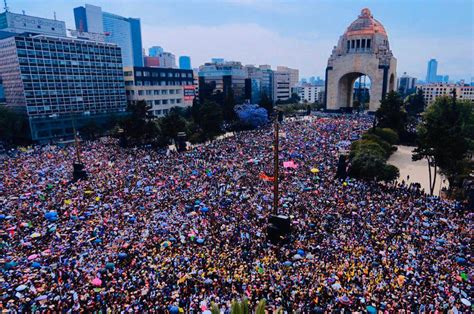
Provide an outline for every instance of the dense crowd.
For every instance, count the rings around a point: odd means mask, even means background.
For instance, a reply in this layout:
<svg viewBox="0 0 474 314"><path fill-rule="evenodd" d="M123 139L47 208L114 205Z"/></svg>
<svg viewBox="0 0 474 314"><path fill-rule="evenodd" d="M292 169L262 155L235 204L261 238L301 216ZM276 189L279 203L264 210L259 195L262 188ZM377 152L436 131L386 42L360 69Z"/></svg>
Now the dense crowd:
<svg viewBox="0 0 474 314"><path fill-rule="evenodd" d="M194 148L186 153L160 152L145 148L120 148L113 138L82 144L81 153L89 179L70 183L75 147L40 146L2 158L0 168L1 310L16 312L55 311L91 312L99 310L117 312L161 311L195 313L206 312L214 301L223 310L229 311L231 300L246 296L254 306L262 298L266 299L269 312L278 308L305 313L342 310L375 312L404 310L418 312L453 311L470 312L471 269L470 238L472 215L456 203L425 195L419 189L399 184L379 184L348 179L335 180L339 150L347 148L351 139L371 125L370 119L363 116L316 117L308 121L287 121L282 124L281 152L280 213L291 215L292 235L289 243L274 245L268 242L266 232L267 220L272 211L272 184L261 175L273 176L272 128L238 133L232 137ZM294 161L289 168L282 167L284 161Z"/></svg>

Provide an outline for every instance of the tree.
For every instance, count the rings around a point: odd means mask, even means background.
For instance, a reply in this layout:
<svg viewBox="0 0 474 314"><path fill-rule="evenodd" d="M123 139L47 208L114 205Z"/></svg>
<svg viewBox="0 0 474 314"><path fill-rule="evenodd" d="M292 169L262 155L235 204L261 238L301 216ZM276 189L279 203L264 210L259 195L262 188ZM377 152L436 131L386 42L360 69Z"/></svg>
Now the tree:
<svg viewBox="0 0 474 314"><path fill-rule="evenodd" d="M235 106L235 102L233 89L230 87L227 92L224 98L223 103L223 116L225 121L232 121L236 119Z"/></svg>
<svg viewBox="0 0 474 314"><path fill-rule="evenodd" d="M221 132L221 128L223 121L223 114L221 106L214 102L210 101L207 101L200 107L198 120L197 122L200 127L203 131L207 138L211 138Z"/></svg>
<svg viewBox="0 0 474 314"><path fill-rule="evenodd" d="M174 107L169 112L165 117L161 118L159 124L161 129L162 135L168 139L173 139L177 137L178 132L186 132L187 126L187 120L181 115L185 113L182 108Z"/></svg>
<svg viewBox="0 0 474 314"><path fill-rule="evenodd" d="M5 106L0 106L0 140L10 144L25 144L30 143L30 135L28 121L25 115L14 111Z"/></svg>
<svg viewBox="0 0 474 314"><path fill-rule="evenodd" d="M162 141L158 139L160 136L159 129L154 121L150 120L148 111L150 108L144 100L138 101L129 103L127 110L129 114L120 124L123 130L123 135L127 140L127 142L133 145L147 143L152 143L156 141Z"/></svg>
<svg viewBox="0 0 474 314"><path fill-rule="evenodd" d="M418 126L417 133L417 146L412 156L413 160L427 159L428 163L428 168L430 187L430 194L433 194L434 189L436 182L438 167L444 175L445 174L449 182L450 191L461 184L456 184L456 178L469 172L469 158L472 153L474 146L474 123L473 104L470 102L458 101L454 98L444 97L437 98L435 102L429 106L424 114L422 123Z"/></svg>
<svg viewBox="0 0 474 314"><path fill-rule="evenodd" d="M376 116L378 120L378 126L384 128L390 128L394 130L399 134L405 131L405 127L406 117L406 113L403 106L403 101L399 94L394 91L390 91L383 100L382 99L380 108L376 112Z"/></svg>
<svg viewBox="0 0 474 314"><path fill-rule="evenodd" d="M268 121L268 115L267 110L263 108L256 105L243 105L236 111L239 118L244 124L249 124L252 128L256 128L265 125Z"/></svg>
<svg viewBox="0 0 474 314"><path fill-rule="evenodd" d="M266 109L269 116L273 113L273 103L272 101L265 92L263 92L261 98L259 106L265 109Z"/></svg>
<svg viewBox="0 0 474 314"><path fill-rule="evenodd" d="M81 129L80 127L80 132L81 134L84 138L93 140L97 138L104 130L93 120L89 120Z"/></svg>
<svg viewBox="0 0 474 314"><path fill-rule="evenodd" d="M422 89L418 89L417 93L408 96L405 105L406 110L408 115L411 116L415 116L423 112L425 108L425 103Z"/></svg>

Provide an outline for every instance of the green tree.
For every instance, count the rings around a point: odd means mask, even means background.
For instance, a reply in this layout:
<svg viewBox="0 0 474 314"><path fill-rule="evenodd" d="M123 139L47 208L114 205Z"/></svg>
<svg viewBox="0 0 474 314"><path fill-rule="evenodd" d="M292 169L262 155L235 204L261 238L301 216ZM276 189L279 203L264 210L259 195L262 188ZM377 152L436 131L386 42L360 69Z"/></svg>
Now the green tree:
<svg viewBox="0 0 474 314"><path fill-rule="evenodd" d="M268 115L270 116L273 112L273 103L272 101L265 92L263 93L262 94L259 106L267 110Z"/></svg>
<svg viewBox="0 0 474 314"><path fill-rule="evenodd" d="M20 113L14 111L5 106L0 106L0 140L10 144L18 145L21 144L21 145L30 143L30 134L28 122L26 116Z"/></svg>
<svg viewBox="0 0 474 314"><path fill-rule="evenodd" d="M381 102L380 108L376 111L376 115L378 122L378 126L382 128L390 128L394 130L399 134L405 131L406 116L406 112L405 112L402 99L398 93L394 91L390 91L386 96Z"/></svg>
<svg viewBox="0 0 474 314"><path fill-rule="evenodd" d="M211 101L207 101L200 107L199 114L199 118L197 122L204 133L206 138L211 138L215 136L221 132L221 128L223 121L223 114L221 106L216 103Z"/></svg>
<svg viewBox="0 0 474 314"><path fill-rule="evenodd" d="M425 108L425 103L422 89L418 89L417 93L408 96L406 101L405 103L405 107L408 115L411 116L415 116L423 112Z"/></svg>
<svg viewBox="0 0 474 314"><path fill-rule="evenodd" d="M160 135L160 131L155 122L150 120L148 111L150 108L145 101L142 100L129 103L128 108L129 115L121 121L120 125L123 130L123 135L126 139L126 142L133 145L149 143L161 142Z"/></svg>
<svg viewBox="0 0 474 314"><path fill-rule="evenodd" d="M430 194L433 194L437 176L438 169L447 177L450 187L450 191L455 188L460 186L460 182L456 182L457 178L469 172L469 159L473 151L474 135L474 125L473 104L470 102L458 101L454 98L444 97L439 97L433 104L429 106L424 114L422 123L418 126L417 133L417 146L412 156L413 160L427 159L428 163L428 169L430 185Z"/></svg>
<svg viewBox="0 0 474 314"><path fill-rule="evenodd" d="M165 117L161 118L159 124L161 129L162 135L168 139L173 139L177 137L178 132L187 132L187 123L186 119L181 115L185 113L182 108L173 107Z"/></svg>
<svg viewBox="0 0 474 314"><path fill-rule="evenodd" d="M82 136L86 139L94 140L95 139L102 134L104 130L93 120L90 120L79 130Z"/></svg>
<svg viewBox="0 0 474 314"><path fill-rule="evenodd" d="M235 102L234 93L232 88L229 88L229 89L224 98L223 103L223 117L225 121L232 121L236 119L235 107L236 103Z"/></svg>

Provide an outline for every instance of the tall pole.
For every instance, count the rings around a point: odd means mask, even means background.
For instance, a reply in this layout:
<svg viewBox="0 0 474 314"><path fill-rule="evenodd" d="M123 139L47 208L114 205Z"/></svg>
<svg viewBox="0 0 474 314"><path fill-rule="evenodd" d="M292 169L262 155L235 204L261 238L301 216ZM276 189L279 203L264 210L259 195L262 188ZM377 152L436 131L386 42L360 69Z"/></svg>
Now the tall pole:
<svg viewBox="0 0 474 314"><path fill-rule="evenodd" d="M273 204L274 214L276 215L278 214L279 188L279 132L278 111L275 118L274 127L274 193Z"/></svg>
<svg viewBox="0 0 474 314"><path fill-rule="evenodd" d="M76 155L78 163L81 164L80 150L79 143L77 135L77 132L75 126L75 122L74 117L72 121L73 127L74 137L75 147Z"/></svg>

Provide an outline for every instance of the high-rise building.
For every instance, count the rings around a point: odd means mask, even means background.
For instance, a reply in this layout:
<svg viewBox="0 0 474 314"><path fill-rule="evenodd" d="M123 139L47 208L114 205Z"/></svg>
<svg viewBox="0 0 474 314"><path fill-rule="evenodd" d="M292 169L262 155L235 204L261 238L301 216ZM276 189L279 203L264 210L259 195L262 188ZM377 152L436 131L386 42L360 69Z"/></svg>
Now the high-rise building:
<svg viewBox="0 0 474 314"><path fill-rule="evenodd" d="M408 76L406 72L404 72L404 73L397 81L397 91L403 95L406 95L412 92L416 92L416 78L414 77Z"/></svg>
<svg viewBox="0 0 474 314"><path fill-rule="evenodd" d="M453 84L439 83L420 85L416 87L422 90L424 98L426 105L429 105L435 101L437 97L444 96L452 96L453 90L456 92L457 99L462 100L468 100L474 103L474 86L470 86L461 82L461 84Z"/></svg>
<svg viewBox="0 0 474 314"><path fill-rule="evenodd" d="M153 47L149 48L149 56L153 57L157 57L162 53L164 52L163 48L159 46L151 46Z"/></svg>
<svg viewBox="0 0 474 314"><path fill-rule="evenodd" d="M429 83L433 83L437 82L437 71L438 63L436 59L431 59L428 63L427 69L426 82Z"/></svg>
<svg viewBox="0 0 474 314"><path fill-rule="evenodd" d="M105 35L105 41L109 43L113 43L119 46L122 51L122 61L124 66L143 66L142 44L141 33L140 19L132 18L127 18L111 13L103 12L100 7L87 4L83 7L74 8L75 23L77 31L82 32L96 33Z"/></svg>
<svg viewBox="0 0 474 314"><path fill-rule="evenodd" d="M295 93L297 93L300 98L300 103L306 102L310 103L321 102L323 98L322 95L324 92L324 86L309 84L311 83L307 83L296 87L293 89Z"/></svg>
<svg viewBox="0 0 474 314"><path fill-rule="evenodd" d="M199 67L199 96L201 100L211 98L216 95L217 100L221 105L224 99L232 92L236 104L241 104L245 102L245 100L250 99L250 95L247 94L250 88L245 85L251 83L248 79L247 72L240 62L218 60L218 62L209 62Z"/></svg>
<svg viewBox="0 0 474 314"><path fill-rule="evenodd" d="M285 100L289 99L291 96L290 73L287 71L274 71L273 74L273 96L272 98L274 102Z"/></svg>
<svg viewBox="0 0 474 314"><path fill-rule="evenodd" d="M264 94L271 100L273 96L273 72L270 67L263 65L256 67L253 65L246 65L245 67L247 72L248 78L252 80L251 99L252 104L258 104L260 101Z"/></svg>
<svg viewBox="0 0 474 314"><path fill-rule="evenodd" d="M100 124L104 124L113 115L119 115L124 113L126 109L126 102L122 64L121 51L117 45L64 37L56 37L24 33L7 37L0 40L0 78L2 79L5 93L6 105L11 108L27 115L29 122L32 140L43 141L73 135L73 126L79 129L87 122L93 120Z"/></svg>
<svg viewBox="0 0 474 314"><path fill-rule="evenodd" d="M288 67L284 66L278 66L277 69L278 72L284 73L288 73L290 78L290 88L295 86L298 84L299 80L299 70L297 69L292 69Z"/></svg>
<svg viewBox="0 0 474 314"><path fill-rule="evenodd" d="M4 12L0 14L0 30L19 34L27 32L31 33L42 34L53 36L66 37L67 35L65 22L53 19L49 19L38 17L30 16L23 14L18 14L10 12Z"/></svg>
<svg viewBox="0 0 474 314"><path fill-rule="evenodd" d="M180 69L184 69L188 70L192 69L191 66L191 58L188 56L180 56L179 59L179 67Z"/></svg>
<svg viewBox="0 0 474 314"><path fill-rule="evenodd" d="M165 68L176 68L176 62L175 55L169 52L163 52L158 55L160 66L160 67Z"/></svg>
<svg viewBox="0 0 474 314"><path fill-rule="evenodd" d="M155 116L159 117L167 114L172 107L187 107L191 105L194 97L193 70L186 70L166 68L146 67L125 67L124 70L125 83L127 99L130 101L135 101L144 100L150 107L150 113Z"/></svg>

